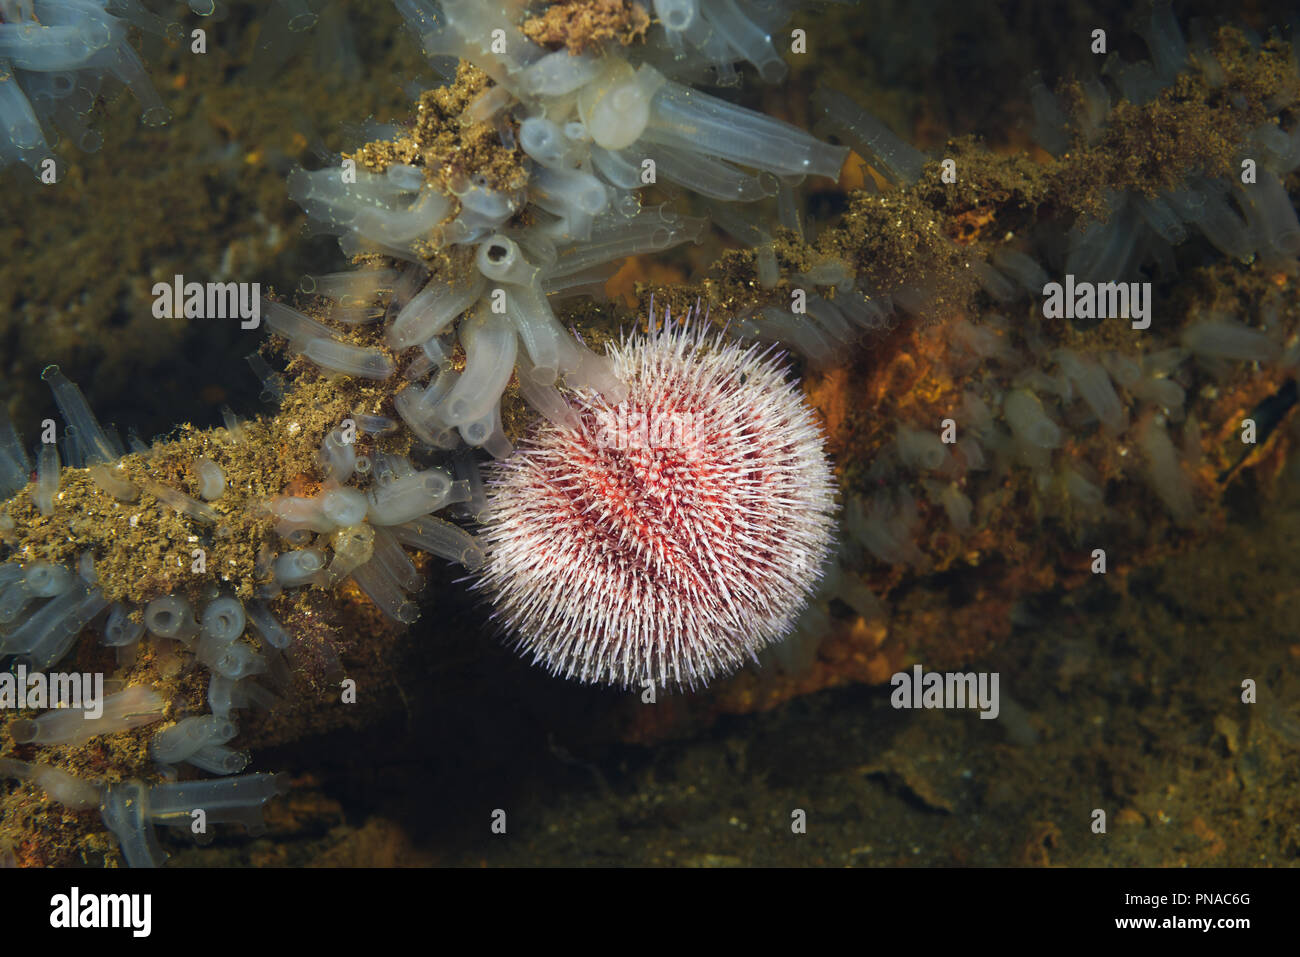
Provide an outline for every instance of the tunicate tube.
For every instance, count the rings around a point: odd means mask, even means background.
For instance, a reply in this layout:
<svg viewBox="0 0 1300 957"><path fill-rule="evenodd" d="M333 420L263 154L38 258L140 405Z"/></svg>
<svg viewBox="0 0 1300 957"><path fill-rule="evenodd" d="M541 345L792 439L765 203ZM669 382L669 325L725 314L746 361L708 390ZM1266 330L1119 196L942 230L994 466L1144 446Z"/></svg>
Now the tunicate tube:
<svg viewBox="0 0 1300 957"><path fill-rule="evenodd" d="M75 595L78 599L54 620L50 621L44 631L26 650L24 656L32 668L45 669L62 659L71 649L81 631L109 604L98 587L88 589L79 581L72 588L45 606L41 611L68 595ZM23 652L22 648L14 648L19 652ZM40 617L40 613L32 619Z"/></svg>
<svg viewBox="0 0 1300 957"><path fill-rule="evenodd" d="M12 65L0 55L0 72L5 78L0 81L0 133L7 137L19 151L31 151L44 153L48 148L38 120L12 69ZM0 138L0 146L5 141ZM34 156L34 161L42 158Z"/></svg>
<svg viewBox="0 0 1300 957"><path fill-rule="evenodd" d="M386 616L402 623L410 624L418 618L418 606L406 599L400 587L380 562L373 559L353 570L352 578L362 590Z"/></svg>
<svg viewBox="0 0 1300 957"><path fill-rule="evenodd" d="M205 635L199 642L196 648L196 657L214 673L234 681L238 681L249 676L266 672L268 667L264 658L253 650L245 643L237 641L226 643Z"/></svg>
<svg viewBox="0 0 1300 957"><path fill-rule="evenodd" d="M666 221L655 209L643 209L637 216L610 226L594 229L589 241L565 249L553 264L542 269L541 279L548 280L568 275L605 263L631 256L661 251L677 244L698 239L707 222L704 218L681 217Z"/></svg>
<svg viewBox="0 0 1300 957"><path fill-rule="evenodd" d="M171 507L178 512L204 524L215 525L220 521L220 514L212 507L200 502L181 492L148 478L140 478L138 481L142 488L161 502Z"/></svg>
<svg viewBox="0 0 1300 957"><path fill-rule="evenodd" d="M661 149L657 151L646 151L646 156L655 161L657 174L666 180L684 186L701 195L730 202L750 202L763 199L770 193L757 178L723 160L710 157L697 152Z"/></svg>
<svg viewBox="0 0 1300 957"><path fill-rule="evenodd" d="M130 868L157 867L167 856L158 843L152 827L148 821L148 801L149 787L138 779L107 786L101 812L105 826L116 836L123 856Z"/></svg>
<svg viewBox="0 0 1300 957"><path fill-rule="evenodd" d="M432 516L423 516L409 522L393 526L389 529L396 540L400 543L461 564L471 571L481 566L484 560L484 554L474 537L460 527Z"/></svg>
<svg viewBox="0 0 1300 957"><path fill-rule="evenodd" d="M177 595L167 595L155 599L149 603L144 612L144 624L151 634L161 637L187 642L200 630L194 620L192 608L187 600Z"/></svg>
<svg viewBox="0 0 1300 957"><path fill-rule="evenodd" d="M480 272L490 280L517 285L527 285L533 282L539 269L528 262L518 244L510 238L499 233L490 237L479 246L476 256L476 264Z"/></svg>
<svg viewBox="0 0 1300 957"><path fill-rule="evenodd" d="M1233 321L1208 319L1196 321L1182 332L1181 341L1186 348L1197 355L1243 361L1267 362L1277 358L1280 351L1278 344L1262 332Z"/></svg>
<svg viewBox="0 0 1300 957"><path fill-rule="evenodd" d="M667 83L662 75L646 63L635 71L625 60L609 57L603 73L583 87L578 96L579 115L594 143L607 150L620 150L631 146L645 133L652 114L652 104L657 92Z"/></svg>
<svg viewBox="0 0 1300 957"><path fill-rule="evenodd" d="M560 166L570 145L559 126L541 115L525 119L520 125L520 145L527 154L545 166Z"/></svg>
<svg viewBox="0 0 1300 957"><path fill-rule="evenodd" d="M764 81L770 83L779 82L787 73L786 65L774 48L771 37L735 5L735 0L711 0L707 10L709 19L729 45L757 68Z"/></svg>
<svg viewBox="0 0 1300 957"><path fill-rule="evenodd" d="M1003 403L1004 416L1016 436L1031 446L1047 449L1057 448L1061 443L1061 429L1047 417L1038 398L1026 390L1013 390L1007 396Z"/></svg>
<svg viewBox="0 0 1300 957"><path fill-rule="evenodd" d="M512 286L507 293L507 310L527 354L533 364L532 375L534 381L544 385L552 384L565 367L564 358L569 354L566 348L568 337L555 318L549 304L537 285L532 284L525 286Z"/></svg>
<svg viewBox="0 0 1300 957"><path fill-rule="evenodd" d="M354 525L365 519L367 504L364 494L357 489L340 487L326 490L320 498L322 513L337 527L344 527Z"/></svg>
<svg viewBox="0 0 1300 957"><path fill-rule="evenodd" d="M491 411L493 405L498 402L514 370L517 345L515 328L506 317L481 309L474 317L460 327L460 338L466 352L466 365L454 387L439 408L439 415L448 425L461 425L478 420Z"/></svg>
<svg viewBox="0 0 1300 957"><path fill-rule="evenodd" d="M414 565L406 555L397 539L388 528L376 528L374 537L373 560L378 560L393 579L407 592L417 592L423 585L423 580Z"/></svg>
<svg viewBox="0 0 1300 957"><path fill-rule="evenodd" d="M326 434L322 442L317 458L328 481L345 482L352 476L355 467L356 451L355 442L344 441L342 427L337 427Z"/></svg>
<svg viewBox="0 0 1300 957"><path fill-rule="evenodd" d="M69 428L75 430L83 447L87 464L113 461L118 457L106 435L90 408L81 390L61 373L57 365L49 365L42 371L42 378L51 388L57 405Z"/></svg>
<svg viewBox="0 0 1300 957"><path fill-rule="evenodd" d="M1109 375L1103 367L1091 359L1065 350L1059 350L1054 356L1062 370L1078 390L1080 396L1102 424L1113 434L1119 434L1126 430L1128 425L1127 412L1113 386Z"/></svg>
<svg viewBox="0 0 1300 957"><path fill-rule="evenodd" d="M99 51L113 43L122 34L119 23L117 31L102 11L78 11L85 19L78 23L65 25L40 25L33 23L0 23L0 57L7 58L16 68L38 72L81 69Z"/></svg>
<svg viewBox="0 0 1300 957"><path fill-rule="evenodd" d="M144 686L132 686L123 691L107 696L101 703L104 713L97 719L88 718L82 708L60 708L46 712L36 719L15 719L10 726L15 743L79 745L98 735L128 730L152 723L162 718L163 701L157 693Z"/></svg>
<svg viewBox="0 0 1300 957"><path fill-rule="evenodd" d="M1276 250L1277 258L1283 261L1290 261L1300 254L1300 220L1285 188L1277 176L1267 170L1259 169L1256 183L1242 186L1248 210L1258 225L1258 230L1264 243Z"/></svg>
<svg viewBox="0 0 1300 957"><path fill-rule="evenodd" d="M435 511L443 506L451 484L450 477L441 470L431 469L398 479L381 489L371 490L368 516L371 522L378 525L398 524Z"/></svg>
<svg viewBox="0 0 1300 957"><path fill-rule="evenodd" d="M237 774L246 768L250 760L249 751L238 751L222 745L215 744L202 747L187 758L189 764L211 774L222 775Z"/></svg>
<svg viewBox="0 0 1300 957"><path fill-rule="evenodd" d="M274 563L274 578L280 584L287 587L298 586L320 581L321 573L325 566L324 554L318 549L304 549L287 552L277 557Z"/></svg>
<svg viewBox="0 0 1300 957"><path fill-rule="evenodd" d="M904 465L914 469L933 470L939 469L948 461L948 452L941 439L933 432L913 429L900 425L897 432L896 441L900 458Z"/></svg>
<svg viewBox="0 0 1300 957"><path fill-rule="evenodd" d="M437 282L431 283L409 301L400 311L386 333L386 340L390 348L399 351L420 344L439 334L458 316L467 310L482 294L483 281L479 278L471 284L455 286Z"/></svg>
<svg viewBox="0 0 1300 957"><path fill-rule="evenodd" d="M392 360L378 348L354 346L331 339L313 339L308 342L303 350L304 356L323 369L353 376L380 381L390 378L395 370Z"/></svg>
<svg viewBox="0 0 1300 957"><path fill-rule="evenodd" d="M513 453L513 447L503 432L499 401L494 403L490 411L480 418L471 422L460 424L457 428L465 442L471 446L482 447L498 460L506 459Z"/></svg>
<svg viewBox="0 0 1300 957"><path fill-rule="evenodd" d="M228 596L222 596L208 603L202 612L201 627L204 634L218 641L226 643L232 642L243 633L246 621L246 617L243 605L235 598Z"/></svg>
<svg viewBox="0 0 1300 957"><path fill-rule="evenodd" d="M558 428L573 430L579 426L580 418L577 412L554 385L542 385L533 380L531 373L532 365L526 356L519 356L517 360L520 370L518 382L521 395L532 407Z"/></svg>
<svg viewBox="0 0 1300 957"><path fill-rule="evenodd" d="M602 68L601 59L587 54L573 55L568 51L562 49L541 57L521 74L520 84L526 92L537 97L559 97L575 92L599 74Z"/></svg>
<svg viewBox="0 0 1300 957"><path fill-rule="evenodd" d="M134 644L139 641L145 630L143 622L135 622L130 619L130 607L120 602L112 605L104 630L103 639L104 645L110 647L126 647Z"/></svg>
<svg viewBox="0 0 1300 957"><path fill-rule="evenodd" d="M74 579L68 588L42 605L20 625L8 633L0 636L0 655L33 653L53 636L66 635L67 629L76 627L72 637L90 620L85 615L87 609L93 609L97 601L104 600L96 588L93 592L79 579ZM6 591L6 597L15 586L11 584Z"/></svg>
<svg viewBox="0 0 1300 957"><path fill-rule="evenodd" d="M63 770L47 764L34 763L29 766L28 780L44 790L50 799L73 810L85 810L98 807L100 803L101 788L92 783L79 778ZM22 762L10 762L17 765Z"/></svg>
<svg viewBox="0 0 1300 957"><path fill-rule="evenodd" d="M217 715L199 715L185 718L175 725L156 733L150 742L150 750L154 758L162 764L175 764L186 760L201 748L213 744L224 744L236 735L236 726L229 717Z"/></svg>
<svg viewBox="0 0 1300 957"><path fill-rule="evenodd" d="M56 496L61 478L61 464L57 447L53 442L42 445L37 457L37 475L36 488L32 497L42 515L47 517L53 514Z"/></svg>
<svg viewBox="0 0 1300 957"><path fill-rule="evenodd" d="M819 89L813 95L812 104L823 113L835 129L845 135L861 153L862 157L894 181L903 185L912 185L919 179L926 161L925 155L897 136L882 123L862 109L847 96L831 89ZM843 153L827 154L824 162L827 168L821 173L835 179L847 152L846 148ZM819 172L816 170L792 170L793 172ZM837 155L839 163L830 168ZM817 144L824 151L832 148Z"/></svg>
<svg viewBox="0 0 1300 957"><path fill-rule="evenodd" d="M138 500L140 493L139 488L133 483L119 476L116 469L103 464L91 465L89 471L90 477L96 486L109 494L118 501L133 502Z"/></svg>
<svg viewBox="0 0 1300 957"><path fill-rule="evenodd" d="M265 641L273 647L283 650L288 647L291 641L291 637L288 632L265 604L258 600L254 600L245 605L245 611L249 619Z"/></svg>
<svg viewBox="0 0 1300 957"><path fill-rule="evenodd" d="M849 150L820 142L797 127L669 81L655 95L651 103L650 122L644 134L648 140L666 146L700 151L706 144L710 154L744 165L780 174L807 174L824 176L836 181Z"/></svg>

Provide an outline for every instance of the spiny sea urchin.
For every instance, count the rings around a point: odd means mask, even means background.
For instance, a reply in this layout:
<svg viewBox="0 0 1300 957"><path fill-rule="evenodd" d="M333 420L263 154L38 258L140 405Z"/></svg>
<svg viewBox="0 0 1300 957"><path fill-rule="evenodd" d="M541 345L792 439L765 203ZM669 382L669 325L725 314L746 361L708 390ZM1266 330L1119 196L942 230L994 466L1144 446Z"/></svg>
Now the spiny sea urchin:
<svg viewBox="0 0 1300 957"><path fill-rule="evenodd" d="M788 633L820 577L833 540L834 485L819 423L776 352L716 338L688 315L683 322L636 334L609 350L616 372L629 385L627 398L614 407L592 392L578 394L571 429L548 421L494 473L495 496L483 537L489 556L479 584L491 595L499 617L521 651L556 675L589 683L694 687L727 672Z"/></svg>

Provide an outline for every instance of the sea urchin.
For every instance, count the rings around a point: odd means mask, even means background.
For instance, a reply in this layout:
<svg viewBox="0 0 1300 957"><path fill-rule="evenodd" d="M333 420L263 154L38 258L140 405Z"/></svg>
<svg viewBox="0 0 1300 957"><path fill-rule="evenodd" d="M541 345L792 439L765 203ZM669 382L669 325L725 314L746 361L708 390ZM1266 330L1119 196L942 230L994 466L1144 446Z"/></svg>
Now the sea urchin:
<svg viewBox="0 0 1300 957"><path fill-rule="evenodd" d="M786 636L821 576L833 539L834 485L819 423L774 351L727 341L688 317L684 322L630 337L609 350L616 372L629 388L626 399L615 407L593 392L580 393L575 400L575 429L544 421L533 436L493 473L495 492L483 537L489 556L480 580L517 647L553 673L584 682L643 687L648 682L692 688L736 669L746 658Z"/></svg>

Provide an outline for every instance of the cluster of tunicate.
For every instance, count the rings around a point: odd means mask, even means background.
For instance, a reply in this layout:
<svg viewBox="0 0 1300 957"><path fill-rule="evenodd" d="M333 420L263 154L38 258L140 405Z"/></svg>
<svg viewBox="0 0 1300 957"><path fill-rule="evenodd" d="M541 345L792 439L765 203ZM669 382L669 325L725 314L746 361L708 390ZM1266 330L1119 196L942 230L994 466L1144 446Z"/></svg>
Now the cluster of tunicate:
<svg viewBox="0 0 1300 957"><path fill-rule="evenodd" d="M238 731L230 712L237 708L274 706L276 695L253 679L264 675L280 685L287 684L288 666L283 656L292 638L260 599L244 602L215 590L197 611L185 594L162 594L142 607L107 599L101 589L92 552L85 551L74 568L47 561L0 563L0 656L34 671L46 671L66 659L87 627L95 630L125 668L135 661L142 641L175 643L210 672L207 701L211 714L187 716L155 735L150 751L162 770L183 763L212 774L234 775L246 768L250 755L227 746ZM3 761L0 774L35 781L55 800L73 807L100 805L106 825L118 835L129 864L144 866L165 858L143 823L197 810L231 809L230 820L244 820L241 808L258 807L271 794L249 801L267 775L253 775L221 784L190 783L149 787L141 782L102 786L44 765ZM59 441L41 445L33 498L47 517L64 506L57 500L63 466L86 469L101 492L120 502L135 502L144 490L213 534L222 534L219 514L205 503L151 479L126 480L115 466L126 452L115 432L100 425L79 389L51 365L44 373L65 422ZM105 696L94 710L60 701L38 716L13 720L9 728L15 742L39 747L76 746L98 737L164 721L165 702L154 689L135 683ZM7 417L0 422L0 491L7 497L25 486L31 462ZM225 493L225 476L214 462L200 458L194 465L202 498L212 500ZM211 797L215 804L179 806L184 795ZM151 812L140 801L152 794Z"/></svg>
<svg viewBox="0 0 1300 957"><path fill-rule="evenodd" d="M105 824L117 839L123 856L130 867L158 867L168 856L159 843L153 827L159 823L195 836L201 844L212 840L213 832L209 825L235 823L243 825L251 834L263 830L261 811L267 800L288 790L285 776L261 773L208 781L171 781L150 785L138 779L103 785L82 779L49 764L0 758L0 777L27 781L42 789L50 799L72 810L99 809ZM132 725L121 725L107 730L123 730ZM72 711L75 720L81 721L81 714Z"/></svg>
<svg viewBox="0 0 1300 957"><path fill-rule="evenodd" d="M81 150L94 152L103 140L87 123L87 118L98 97L105 93L105 80L117 81L129 88L143 107L142 121L149 125L165 124L171 115L147 77L144 66L128 40L129 25L159 36L173 34L175 28L148 10L140 0L0 0L0 166L17 161L40 173L61 130Z"/></svg>
<svg viewBox="0 0 1300 957"><path fill-rule="evenodd" d="M855 570L869 567L928 569L932 558L922 546L934 514L947 535L968 541L1005 506L1008 476L1027 473L1037 510L1079 530L1101 528L1121 518L1112 506L1123 483L1139 482L1174 524L1195 527L1205 519L1208 489L1202 477L1209 431L1222 434L1224 423L1200 421L1193 406L1198 397L1212 396L1244 366L1287 377L1300 368L1300 343L1288 321L1286 287L1265 294L1257 310L1198 309L1174 326L1167 317L1138 316L1128 283L1172 276L1175 248L1199 237L1227 258L1295 276L1300 248L1298 209L1282 183L1300 164L1300 128L1281 119L1300 91L1300 79L1292 78L1290 92L1262 106L1275 117L1248 133L1232 166L1240 171L1248 158L1254 176L1215 179L1192 171L1184 183L1162 194L1110 191L1106 220L1084 217L1066 227L1045 226L985 253L972 248L967 264L993 308L978 318L946 316L941 326L918 330L919 341L943 337L931 352L945 356L935 375L962 384L952 407L925 421L910 409L892 426L892 441L871 459L857 488L846 492L840 557L792 638L772 656L787 671L806 667L827 631L826 602L838 598L867 620L883 615L882 605ZM1156 2L1143 32L1154 60L1125 64L1113 56L1100 78L1082 82L1085 116L1069 118L1041 82L1032 90L1038 140L1053 154L1070 149L1072 129L1088 144L1103 136L1114 102L1148 103L1185 71L1197 70L1213 90L1225 84L1225 70L1202 38L1189 49L1166 3ZM893 290L885 297L829 259L822 280L836 280L829 302L810 294L805 316L768 306L736 324L743 334L781 340L814 361L826 360L862 305L890 302L923 319L930 310ZM837 92L822 90L814 98L826 124L898 189L916 185L929 159ZM1101 321L1123 324L1126 343L1066 345L1038 322L1070 323L1064 316L1040 320L1049 282L1069 275L1070 290L1089 284L1122 304L1120 313ZM1270 426L1264 407L1228 424L1238 445L1241 428ZM759 254L769 238L742 221L731 231ZM999 312L1023 308L1037 314L1022 326ZM795 283L811 289L810 276L798 275Z"/></svg>
<svg viewBox="0 0 1300 957"><path fill-rule="evenodd" d="M421 590L424 581L406 549L430 553L477 569L484 557L473 535L433 514L455 504L473 518L485 509L484 487L475 464L464 456L443 456L447 468L373 448L359 455L356 436L396 429L394 421L361 414L327 433L316 457L320 483L313 494L280 495L255 505L269 515L279 548L264 539L254 570L253 597L236 598L237 583L221 577L193 589L168 591L141 602L106 597L96 572L94 550L103 543L87 545L74 567L50 561L12 560L0 565L0 657L37 672L64 662L88 628L115 652L119 667L128 675L145 645L196 664L207 672L206 712L169 714L166 701L152 688L137 682L105 696L97 713L59 701L41 715L12 720L8 727L16 743L38 747L77 746L97 737L174 719L154 735L148 751L166 778L182 765L207 774L237 775L248 767L251 755L233 745L239 731L234 712L245 708L273 709L290 681L296 641L268 605L284 592L354 583L391 620L409 624L419 613L409 596ZM128 441L146 468L124 468L126 448L114 429L100 424L79 388L52 365L43 372L63 419L62 429L47 428L33 462L10 421L0 414L0 495L8 497L25 489L42 520L66 517L62 491L69 469L84 470L96 493L115 508L133 506L146 494L173 511L193 530L188 542L207 548L231 536L227 473L211 456L197 456L189 465L196 497L148 474L152 450L133 435ZM241 820L274 792L267 774L232 778L228 789L195 781L150 786L138 780L103 788L99 782L51 777L10 762L10 775L43 783L53 799L89 788L101 796L105 824L117 834L128 863L143 865L162 861L150 822L174 822L189 797L211 799L204 812L224 809L209 821ZM321 355L321 341L306 338L314 321L283 306L267 304L269 324L306 355ZM225 434L236 445L244 433L241 425L228 411ZM279 390L274 375L264 363L254 363ZM16 531L12 515L6 512L4 532Z"/></svg>
<svg viewBox="0 0 1300 957"><path fill-rule="evenodd" d="M109 604L100 591L88 552L75 570L47 562L0 564L0 656L37 671L53 667L66 657L85 628L94 625L106 646L116 648L121 665L132 662L143 639L176 642L212 673L207 698L212 714L185 717L153 736L150 750L161 771L183 763L214 775L237 775L250 761L248 753L227 747L238 731L231 710L248 706L272 707L276 696L252 678L278 671L282 680L287 668L281 656L291 638L262 602L244 603L225 595L206 602L197 620L190 602L181 595L162 595L134 616L124 603ZM152 794L153 813L183 815L187 822L194 810L242 809L240 815L211 817L210 821L241 820L274 792L252 799L267 775L234 776L224 783L189 782L149 787L138 780L114 786L78 778L49 765L0 759L0 776L33 780L54 800L76 809L99 807L106 825L118 836L125 857L133 867L160 864L166 856L143 828L152 813L139 807L142 796ZM15 743L40 748L81 745L97 737L145 727L165 720L165 701L155 690L137 683L105 695L92 710L87 703L49 702L54 706L35 717L16 719L8 726ZM255 641L244 625L251 620L261 640ZM181 807L183 796L195 799Z"/></svg>
<svg viewBox="0 0 1300 957"><path fill-rule="evenodd" d="M408 458L376 450L371 456L359 457L341 426L327 436L320 457L326 479L316 496L281 496L269 502L277 534L290 547L272 560L275 587L289 588L310 585L332 587L350 578L389 619L409 624L418 617L418 606L405 596L422 588L423 578L404 550L404 546L446 558L473 569L482 563L482 551L472 535L432 514L452 504L472 502L476 490L469 478L456 479L443 467L416 468ZM364 491L354 483L363 478L369 487Z"/></svg>
<svg viewBox="0 0 1300 957"><path fill-rule="evenodd" d="M1117 281L1151 261L1166 275L1174 271L1170 249L1198 232L1224 255L1245 262L1290 263L1300 254L1300 221L1281 181L1300 164L1300 127L1287 131L1271 120L1250 132L1232 166L1239 171L1247 160L1253 168L1248 177L1192 175L1178 188L1152 196L1133 191L1112 191L1107 197L1107 219L1081 218L1068 233L1065 271L1087 281ZM1113 105L1121 101L1139 105L1153 101L1184 70L1195 69L1212 90L1225 85L1225 71L1201 35L1189 47L1167 2L1157 2L1143 34L1154 60L1124 63L1117 53L1109 56L1102 72L1112 85L1108 87L1102 77L1092 77L1079 84L1084 101L1078 117L1068 117L1055 96L1039 81L1034 85L1035 135L1046 150L1058 155L1071 147L1070 127L1080 130L1084 143L1095 143L1105 135ZM1287 99L1260 105L1273 115L1292 104Z"/></svg>
<svg viewBox="0 0 1300 957"><path fill-rule="evenodd" d="M662 26L642 47L615 47L598 53L549 52L521 33L516 5L468 0L395 0L429 57L455 57L484 71L490 82L466 110L465 122L494 122L503 147L522 156L527 183L516 190L494 188L484 174L440 180L436 170L395 162L380 172L338 166L290 174L290 194L320 227L338 234L346 254L382 253L404 264L386 313L383 340L363 347L347 341L322 324L284 307L271 310L270 325L300 353L328 372L381 380L393 378L404 355L420 348L414 368L441 370L426 387L404 389L396 408L420 440L438 449L464 442L501 458L511 450L500 425L499 398L516 371L523 397L545 415L563 414L558 385L593 390L616 402L623 390L607 363L561 327L552 302L589 290L629 256L659 252L700 236L706 220L681 215L664 206L643 206L639 194L650 183L672 184L721 206L750 203L783 193L806 175L837 178L848 149L824 144L791 125L679 83L700 73L701 63L719 67L750 59L771 79L781 71L767 28L788 4L751 5L722 0L662 5ZM454 284L424 271L427 251L470 246L473 267ZM468 358L463 371L451 374L446 363L458 343ZM366 321L340 308L334 315L344 322ZM363 287L377 278L364 272L351 282Z"/></svg>

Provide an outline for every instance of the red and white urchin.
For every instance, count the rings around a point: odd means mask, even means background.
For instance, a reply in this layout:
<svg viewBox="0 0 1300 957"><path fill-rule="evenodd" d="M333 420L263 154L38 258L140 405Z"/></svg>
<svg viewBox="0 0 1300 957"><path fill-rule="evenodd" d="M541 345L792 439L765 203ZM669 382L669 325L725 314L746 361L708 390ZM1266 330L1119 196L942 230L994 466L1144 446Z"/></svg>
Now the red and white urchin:
<svg viewBox="0 0 1300 957"><path fill-rule="evenodd" d="M834 537L834 484L818 419L774 352L727 342L689 321L628 339L609 351L615 373L629 386L626 400L614 407L590 391L577 396L578 429L546 423L493 473L493 499L482 538L489 554L480 582L519 649L553 673L584 682L644 687L646 682L692 688L734 670L759 650L786 637L821 577Z"/></svg>

